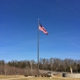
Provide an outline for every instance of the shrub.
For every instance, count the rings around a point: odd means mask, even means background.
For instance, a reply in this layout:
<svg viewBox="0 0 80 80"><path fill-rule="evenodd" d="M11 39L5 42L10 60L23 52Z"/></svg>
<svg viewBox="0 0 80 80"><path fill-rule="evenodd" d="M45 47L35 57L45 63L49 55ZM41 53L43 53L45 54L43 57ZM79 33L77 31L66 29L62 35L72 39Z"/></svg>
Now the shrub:
<svg viewBox="0 0 80 80"><path fill-rule="evenodd" d="M28 75L23 75L26 77L28 77Z"/></svg>

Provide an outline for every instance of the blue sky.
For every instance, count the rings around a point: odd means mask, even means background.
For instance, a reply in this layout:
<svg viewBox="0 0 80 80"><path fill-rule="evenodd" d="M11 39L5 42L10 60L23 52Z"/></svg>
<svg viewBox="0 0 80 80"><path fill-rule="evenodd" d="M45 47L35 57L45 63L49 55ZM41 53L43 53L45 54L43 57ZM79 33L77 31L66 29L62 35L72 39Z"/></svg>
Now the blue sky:
<svg viewBox="0 0 80 80"><path fill-rule="evenodd" d="M76 59L80 59L80 0L0 0L0 60L4 59L5 61L18 60L33 60L31 59L37 60L37 38L38 20L39 17L41 24L45 27L49 34L48 36L44 34L44 33L40 31L40 58L48 58L48 59L52 57L55 58L59 58L63 59L68 58Z"/></svg>

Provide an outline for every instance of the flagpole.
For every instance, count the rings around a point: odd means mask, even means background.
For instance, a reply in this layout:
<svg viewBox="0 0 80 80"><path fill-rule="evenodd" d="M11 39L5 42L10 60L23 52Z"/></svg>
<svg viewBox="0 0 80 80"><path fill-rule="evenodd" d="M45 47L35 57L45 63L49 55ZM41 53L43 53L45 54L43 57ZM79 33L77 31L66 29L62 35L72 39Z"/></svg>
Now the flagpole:
<svg viewBox="0 0 80 80"><path fill-rule="evenodd" d="M38 61L37 69L37 73L39 77L39 18L38 20L38 45L37 56L37 63Z"/></svg>

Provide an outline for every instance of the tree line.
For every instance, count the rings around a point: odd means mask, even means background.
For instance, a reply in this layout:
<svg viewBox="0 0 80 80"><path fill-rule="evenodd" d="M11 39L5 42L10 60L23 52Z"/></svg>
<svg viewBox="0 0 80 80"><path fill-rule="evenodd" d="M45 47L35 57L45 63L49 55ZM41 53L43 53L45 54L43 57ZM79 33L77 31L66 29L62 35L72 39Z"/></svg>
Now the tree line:
<svg viewBox="0 0 80 80"><path fill-rule="evenodd" d="M70 68L74 69L73 70L73 72L78 72L76 73L80 72L80 60L68 59L64 59L54 58L46 59L44 58L40 58L39 63L39 69L42 70L56 71L61 72L70 72ZM32 70L35 74L37 70L37 62L33 60L26 60L20 61L14 60L7 62L3 61L5 60L0 60L0 74L10 75L11 74L31 74L31 72Z"/></svg>

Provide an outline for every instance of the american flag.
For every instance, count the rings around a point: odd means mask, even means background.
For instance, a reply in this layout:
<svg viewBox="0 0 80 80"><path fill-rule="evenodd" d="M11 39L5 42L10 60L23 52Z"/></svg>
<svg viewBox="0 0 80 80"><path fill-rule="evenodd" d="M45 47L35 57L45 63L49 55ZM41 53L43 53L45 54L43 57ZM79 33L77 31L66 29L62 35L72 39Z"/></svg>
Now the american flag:
<svg viewBox="0 0 80 80"><path fill-rule="evenodd" d="M43 27L41 23L39 23L39 30L46 34L47 36L48 34L47 30Z"/></svg>

